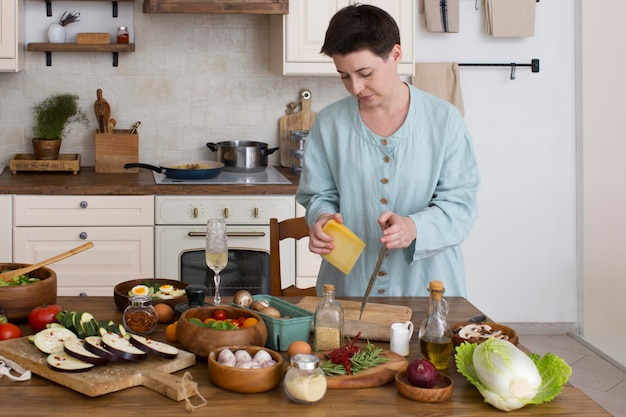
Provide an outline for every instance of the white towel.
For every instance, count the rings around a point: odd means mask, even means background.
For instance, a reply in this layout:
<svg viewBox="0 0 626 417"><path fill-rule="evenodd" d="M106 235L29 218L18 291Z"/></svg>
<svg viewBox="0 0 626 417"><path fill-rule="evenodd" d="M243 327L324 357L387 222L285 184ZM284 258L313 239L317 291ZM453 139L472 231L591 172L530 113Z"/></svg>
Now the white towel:
<svg viewBox="0 0 626 417"><path fill-rule="evenodd" d="M412 79L412 83L415 87L434 95L455 105L463 117L464 115L464 107L461 90L459 68L458 63L455 62L449 63L415 63L415 74Z"/></svg>
<svg viewBox="0 0 626 417"><path fill-rule="evenodd" d="M485 0L485 11L486 17L485 28L487 33L495 37L530 37L534 36L535 26L535 18L536 0Z"/></svg>
<svg viewBox="0 0 626 417"><path fill-rule="evenodd" d="M450 33L459 33L459 0L423 0L421 3L420 13L424 14L425 24L428 31L439 33L443 32Z"/></svg>

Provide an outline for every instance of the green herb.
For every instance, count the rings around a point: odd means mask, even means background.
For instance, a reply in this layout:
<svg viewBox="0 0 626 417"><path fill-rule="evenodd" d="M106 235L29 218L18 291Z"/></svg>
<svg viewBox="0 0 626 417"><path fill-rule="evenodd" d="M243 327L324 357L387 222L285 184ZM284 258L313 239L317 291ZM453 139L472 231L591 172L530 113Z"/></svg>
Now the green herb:
<svg viewBox="0 0 626 417"><path fill-rule="evenodd" d="M355 375L362 371L376 366L388 361L390 359L381 355L383 349L377 348L368 341L366 349L361 349L353 355L350 359L351 374ZM326 375L332 376L335 375L346 375L347 373L346 367L342 364L335 364L330 360L323 362L320 367Z"/></svg>
<svg viewBox="0 0 626 417"><path fill-rule="evenodd" d="M5 281L1 279L0 280L0 286L11 286L26 285L32 283L38 282L41 280L38 278L32 278L27 274L23 274L13 278L13 279L9 281ZM9 269L1 271L3 272L10 271L8 270Z"/></svg>

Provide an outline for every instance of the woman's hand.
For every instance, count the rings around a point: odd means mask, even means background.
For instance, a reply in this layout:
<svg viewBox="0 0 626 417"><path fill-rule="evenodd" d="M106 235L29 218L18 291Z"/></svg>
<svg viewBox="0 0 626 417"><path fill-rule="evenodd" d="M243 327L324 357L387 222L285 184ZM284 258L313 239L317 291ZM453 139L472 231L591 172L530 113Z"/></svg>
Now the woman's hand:
<svg viewBox="0 0 626 417"><path fill-rule="evenodd" d="M333 219L343 225L343 219L340 213L336 213L334 214L324 214L320 215L310 231L309 250L313 253L319 254L321 255L330 253L334 248L333 241L334 239L323 231L323 228L330 219Z"/></svg>
<svg viewBox="0 0 626 417"><path fill-rule="evenodd" d="M386 211L379 217L378 222L383 231L383 235L381 241L388 249L405 248L409 246L416 238L417 233L415 225L412 219L407 216L401 216L390 211Z"/></svg>

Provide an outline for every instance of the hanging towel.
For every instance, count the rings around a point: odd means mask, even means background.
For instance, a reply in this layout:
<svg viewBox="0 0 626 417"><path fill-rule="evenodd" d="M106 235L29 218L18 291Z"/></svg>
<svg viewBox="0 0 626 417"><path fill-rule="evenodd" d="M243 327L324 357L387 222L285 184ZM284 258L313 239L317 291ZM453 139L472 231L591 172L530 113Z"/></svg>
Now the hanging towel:
<svg viewBox="0 0 626 417"><path fill-rule="evenodd" d="M534 37L536 0L485 0L486 26L486 32L495 37Z"/></svg>
<svg viewBox="0 0 626 417"><path fill-rule="evenodd" d="M458 63L455 62L449 63L415 63L415 74L412 79L412 84L419 89L425 91L449 102L456 106L463 117L464 115L464 108L461 90L459 68Z"/></svg>
<svg viewBox="0 0 626 417"><path fill-rule="evenodd" d="M459 0L423 0L421 12L424 14L426 27L429 32L436 32L459 33Z"/></svg>

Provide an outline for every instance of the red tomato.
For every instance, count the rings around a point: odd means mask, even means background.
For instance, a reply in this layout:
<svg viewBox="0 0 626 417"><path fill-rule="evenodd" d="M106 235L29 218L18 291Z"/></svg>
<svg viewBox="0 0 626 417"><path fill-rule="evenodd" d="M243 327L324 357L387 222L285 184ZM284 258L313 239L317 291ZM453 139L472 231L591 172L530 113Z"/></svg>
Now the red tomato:
<svg viewBox="0 0 626 417"><path fill-rule="evenodd" d="M237 327L241 327L242 325L238 319L227 319L233 326Z"/></svg>
<svg viewBox="0 0 626 417"><path fill-rule="evenodd" d="M244 322L245 324L246 317L242 316L243 317L239 317L238 320L241 326L239 327L243 326Z"/></svg>
<svg viewBox="0 0 626 417"><path fill-rule="evenodd" d="M42 305L34 308L29 314L28 321L31 328L35 333L45 329L47 324L54 323L58 322L56 318L57 314L62 311L61 307L57 305Z"/></svg>
<svg viewBox="0 0 626 417"><path fill-rule="evenodd" d="M9 323L2 323L0 326L0 340L5 340L22 337L22 334L20 328L13 324Z"/></svg>
<svg viewBox="0 0 626 417"><path fill-rule="evenodd" d="M227 316L224 310L220 309L217 310L216 309L213 315L213 318L217 320L224 320L228 317Z"/></svg>

